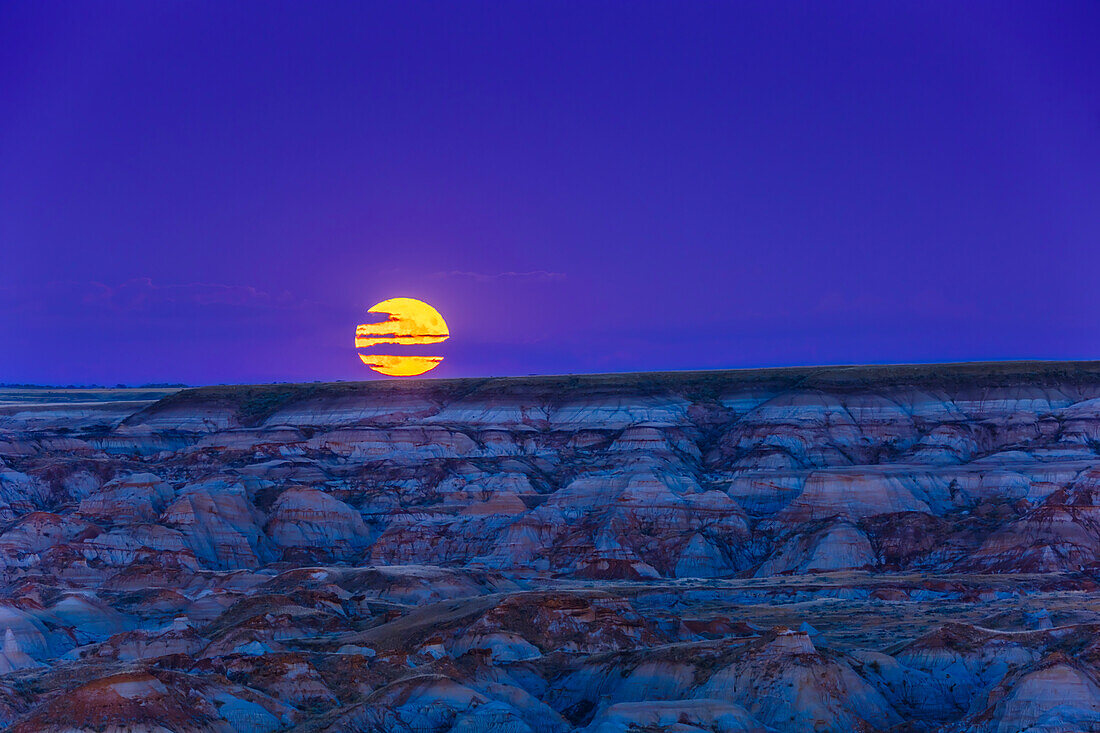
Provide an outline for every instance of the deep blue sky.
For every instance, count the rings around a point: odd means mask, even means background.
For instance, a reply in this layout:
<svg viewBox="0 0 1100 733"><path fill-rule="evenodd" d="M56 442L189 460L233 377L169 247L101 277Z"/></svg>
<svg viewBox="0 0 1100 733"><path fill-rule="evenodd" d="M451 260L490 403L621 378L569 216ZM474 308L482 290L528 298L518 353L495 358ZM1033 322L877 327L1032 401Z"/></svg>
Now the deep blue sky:
<svg viewBox="0 0 1100 733"><path fill-rule="evenodd" d="M0 3L0 382L226 382L368 378L352 347L353 330L371 304L395 295L422 298L442 311L453 331L436 376L707 368L825 363L1100 357L1100 3L1096 2L631 2L496 3L77 3Z"/></svg>

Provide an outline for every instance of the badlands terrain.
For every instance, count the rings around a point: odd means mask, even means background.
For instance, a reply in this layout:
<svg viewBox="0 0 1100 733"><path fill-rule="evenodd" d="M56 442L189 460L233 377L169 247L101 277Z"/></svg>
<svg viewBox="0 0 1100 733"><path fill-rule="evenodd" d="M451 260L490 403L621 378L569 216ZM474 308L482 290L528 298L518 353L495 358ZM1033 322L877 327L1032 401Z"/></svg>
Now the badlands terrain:
<svg viewBox="0 0 1100 733"><path fill-rule="evenodd" d="M1100 363L1004 363L219 387L169 391L0 391L0 725L10 730L179 731L619 732L866 731L1100 732Z"/></svg>

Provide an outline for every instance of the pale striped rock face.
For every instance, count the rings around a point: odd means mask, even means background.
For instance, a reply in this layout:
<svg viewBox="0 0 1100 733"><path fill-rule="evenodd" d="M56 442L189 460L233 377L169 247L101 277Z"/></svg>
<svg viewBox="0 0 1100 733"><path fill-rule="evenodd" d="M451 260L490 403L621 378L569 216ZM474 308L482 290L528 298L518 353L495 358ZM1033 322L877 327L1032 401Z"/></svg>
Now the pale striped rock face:
<svg viewBox="0 0 1100 733"><path fill-rule="evenodd" d="M80 729L461 731L800 730L1100 730L1100 608L1093 601L1100 572L1100 365L1022 363L204 388L146 401L36 397L33 404L0 404L0 723L22 730Z"/></svg>

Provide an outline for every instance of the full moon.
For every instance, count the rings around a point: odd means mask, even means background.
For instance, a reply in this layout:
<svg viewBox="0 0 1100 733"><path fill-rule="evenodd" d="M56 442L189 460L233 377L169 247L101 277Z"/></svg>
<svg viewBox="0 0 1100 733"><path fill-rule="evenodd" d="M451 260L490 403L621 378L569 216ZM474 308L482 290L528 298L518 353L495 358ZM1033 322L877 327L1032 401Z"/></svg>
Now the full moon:
<svg viewBox="0 0 1100 733"><path fill-rule="evenodd" d="M419 300L399 297L385 300L371 307L367 312L389 315L386 320L378 323L364 324L356 326L355 345L357 350L371 349L376 346L386 344L403 346L433 344L445 341L449 336L449 329L441 314L433 307ZM388 376L417 376L434 369L443 360L442 356L396 355L365 353L358 354L363 363L375 371Z"/></svg>

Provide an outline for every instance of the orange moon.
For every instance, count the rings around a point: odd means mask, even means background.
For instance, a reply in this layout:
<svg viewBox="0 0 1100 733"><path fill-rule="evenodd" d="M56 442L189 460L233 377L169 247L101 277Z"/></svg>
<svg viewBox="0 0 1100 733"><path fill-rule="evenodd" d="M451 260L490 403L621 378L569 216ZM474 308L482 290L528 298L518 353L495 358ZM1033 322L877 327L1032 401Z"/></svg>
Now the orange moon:
<svg viewBox="0 0 1100 733"><path fill-rule="evenodd" d="M433 307L417 299L399 297L385 300L371 307L368 312L388 315L387 320L378 323L357 325L355 339L355 349L370 349L378 345L389 344L404 346L441 343L449 337L449 329L441 314ZM359 352L362 362L375 371L388 376L417 376L434 369L443 360L443 356L400 356Z"/></svg>

